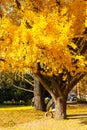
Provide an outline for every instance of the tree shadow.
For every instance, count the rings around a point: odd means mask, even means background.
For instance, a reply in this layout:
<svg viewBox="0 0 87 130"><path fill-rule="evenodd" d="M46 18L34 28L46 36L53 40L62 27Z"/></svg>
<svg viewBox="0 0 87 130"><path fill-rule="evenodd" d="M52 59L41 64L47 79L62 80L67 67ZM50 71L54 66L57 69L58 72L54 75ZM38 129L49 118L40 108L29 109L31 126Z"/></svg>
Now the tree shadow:
<svg viewBox="0 0 87 130"><path fill-rule="evenodd" d="M87 125L87 114L69 114L71 115L67 115L67 119L79 119L81 122L81 124Z"/></svg>
<svg viewBox="0 0 87 130"><path fill-rule="evenodd" d="M87 118L84 118L81 122L81 124L83 124L87 125Z"/></svg>

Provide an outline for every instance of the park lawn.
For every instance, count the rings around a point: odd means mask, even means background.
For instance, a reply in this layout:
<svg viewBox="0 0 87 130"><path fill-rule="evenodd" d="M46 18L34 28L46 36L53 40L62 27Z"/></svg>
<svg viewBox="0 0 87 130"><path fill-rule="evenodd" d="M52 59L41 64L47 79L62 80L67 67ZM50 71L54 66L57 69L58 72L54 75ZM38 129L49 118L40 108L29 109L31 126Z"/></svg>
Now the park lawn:
<svg viewBox="0 0 87 130"><path fill-rule="evenodd" d="M66 120L56 120L52 118L47 118L43 115L46 113L40 111L36 111L33 107L28 106L16 107L1 107L0 110L0 130L87 130L87 105L68 105L67 108L67 115L68 115Z"/></svg>

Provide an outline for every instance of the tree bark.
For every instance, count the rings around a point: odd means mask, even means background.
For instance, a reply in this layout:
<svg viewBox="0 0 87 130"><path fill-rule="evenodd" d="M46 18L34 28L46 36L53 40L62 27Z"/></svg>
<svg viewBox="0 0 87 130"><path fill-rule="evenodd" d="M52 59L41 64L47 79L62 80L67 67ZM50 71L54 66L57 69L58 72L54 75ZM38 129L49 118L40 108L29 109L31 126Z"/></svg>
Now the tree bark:
<svg viewBox="0 0 87 130"><path fill-rule="evenodd" d="M61 77L60 82L61 83L57 82L60 81L55 78L57 77L51 77L52 80L51 81L53 85L53 88L50 87L49 84L44 81L41 75L37 73L36 76L37 77L39 81L43 86L50 94L54 102L55 106L55 119L61 120L62 119L66 119L66 103L68 94L75 85L83 78L85 74L81 74L79 75L78 73L75 77L69 78L68 79L64 84L63 80L63 76Z"/></svg>
<svg viewBox="0 0 87 130"><path fill-rule="evenodd" d="M66 99L62 97L57 97L56 101L55 102L55 119L60 119L58 120L62 119L66 119Z"/></svg>
<svg viewBox="0 0 87 130"><path fill-rule="evenodd" d="M34 75L34 86L35 84L34 89L34 105L36 110L40 110L45 111L46 106L45 108L44 95L44 89L36 77Z"/></svg>

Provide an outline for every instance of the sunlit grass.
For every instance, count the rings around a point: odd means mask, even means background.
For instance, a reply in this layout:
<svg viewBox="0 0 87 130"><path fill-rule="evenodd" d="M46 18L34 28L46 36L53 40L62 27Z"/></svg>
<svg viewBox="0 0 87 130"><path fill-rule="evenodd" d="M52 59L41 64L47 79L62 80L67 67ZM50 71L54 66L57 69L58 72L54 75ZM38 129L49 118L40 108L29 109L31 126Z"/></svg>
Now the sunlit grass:
<svg viewBox="0 0 87 130"><path fill-rule="evenodd" d="M33 107L29 106L30 107L26 106L21 106L23 107L6 107L0 108L0 126L6 127L9 126L14 126L14 125L26 123L34 121L40 119L44 116L44 113L40 111L36 111Z"/></svg>
<svg viewBox="0 0 87 130"><path fill-rule="evenodd" d="M33 107L28 106L16 107L10 106L12 107L1 107L0 110L0 128L1 128L0 130L87 130L87 105L85 106L80 106L72 105L71 107L71 105L67 107L67 115L68 115L66 120L61 120L61 121L53 119L54 118L47 118L43 115L46 113L40 111L36 111Z"/></svg>
<svg viewBox="0 0 87 130"><path fill-rule="evenodd" d="M8 110L29 110L30 109L31 110L32 109L33 111L34 107L30 106L11 106L7 105L9 106L2 106L1 105L0 110L5 110L3 111Z"/></svg>

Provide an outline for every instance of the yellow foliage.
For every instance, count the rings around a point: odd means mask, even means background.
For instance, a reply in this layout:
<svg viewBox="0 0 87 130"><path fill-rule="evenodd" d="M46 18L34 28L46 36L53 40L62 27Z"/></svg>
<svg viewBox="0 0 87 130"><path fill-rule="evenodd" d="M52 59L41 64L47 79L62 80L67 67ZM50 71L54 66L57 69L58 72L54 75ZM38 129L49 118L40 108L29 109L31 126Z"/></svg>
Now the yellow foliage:
<svg viewBox="0 0 87 130"><path fill-rule="evenodd" d="M81 1L77 2L75 2L67 6L61 7L60 12L58 11L60 7L53 7L52 10L47 8L47 9L40 12L39 13L35 11L28 5L29 6L23 5L21 2L22 7L22 11L18 10L18 14L20 11L21 17L20 19L18 18L20 21L20 25L18 24L19 25L14 24L14 23L10 17L5 17L5 16L0 19L0 58L5 59L5 63L1 60L0 66L0 70L5 69L3 68L8 69L10 68L14 70L24 71L22 72L31 71L36 72L37 70L37 63L40 62L41 68L44 69L44 73L49 75L56 74L60 73L63 68L66 67L71 73L76 70L75 65L72 64L73 59L78 59L77 66L81 67L82 68L77 70L82 71L84 71L86 60L80 55L76 54L76 53L72 55L70 49L69 51L68 45L72 47L73 49L77 49L77 46L72 40L73 37L77 36L77 34L82 34L87 20L85 14L85 3ZM28 0L25 1L29 4Z"/></svg>
<svg viewBox="0 0 87 130"><path fill-rule="evenodd" d="M87 7L86 8L86 16L85 23L85 27L87 27ZM87 6L87 2L86 1L86 6Z"/></svg>
<svg viewBox="0 0 87 130"><path fill-rule="evenodd" d="M77 35L81 35L84 30L85 26L85 20L86 16L85 18L86 14L86 7L87 9L86 1L80 0L75 0L74 3L73 1L71 5L70 3L70 13L72 13L75 17L76 19L74 23L73 24L74 28L73 26L74 30L74 33Z"/></svg>

